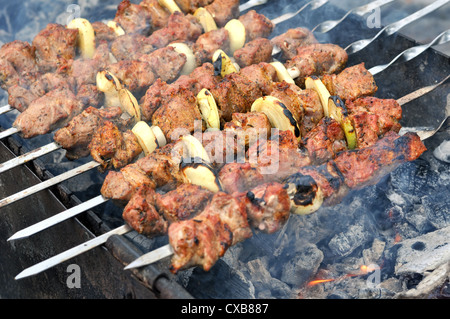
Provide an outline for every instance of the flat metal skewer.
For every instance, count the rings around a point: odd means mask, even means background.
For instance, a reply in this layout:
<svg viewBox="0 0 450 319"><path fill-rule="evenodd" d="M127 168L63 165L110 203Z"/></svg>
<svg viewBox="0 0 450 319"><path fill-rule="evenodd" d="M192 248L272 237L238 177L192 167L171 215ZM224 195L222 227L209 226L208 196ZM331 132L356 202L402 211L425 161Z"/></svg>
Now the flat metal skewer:
<svg viewBox="0 0 450 319"><path fill-rule="evenodd" d="M0 133L0 140L4 138L8 137L16 133L20 132L20 130L14 127L12 127L8 129L1 132Z"/></svg>
<svg viewBox="0 0 450 319"><path fill-rule="evenodd" d="M2 107L0 107L0 115L1 115L8 112L13 110L15 108L12 108L9 104L7 105L6 105Z"/></svg>
<svg viewBox="0 0 450 319"><path fill-rule="evenodd" d="M239 11L242 12L251 8L257 6L264 4L268 2L268 0L249 0L249 1L245 3L240 5L239 7Z"/></svg>
<svg viewBox="0 0 450 319"><path fill-rule="evenodd" d="M123 225L100 236L94 238L88 241L63 252L57 255L32 266L24 270L15 277L16 280L35 275L50 268L79 255L103 244L107 241L110 236L115 235L121 235L127 233L132 229L127 225Z"/></svg>
<svg viewBox="0 0 450 319"><path fill-rule="evenodd" d="M0 201L0 208L17 201L27 197L40 191L46 189L59 183L63 181L71 178L89 170L99 166L100 164L94 161L90 162L80 166L75 169L71 170L52 178L30 187L24 190L14 194L1 200Z"/></svg>
<svg viewBox="0 0 450 319"><path fill-rule="evenodd" d="M389 36L395 33L407 25L432 12L436 10L449 2L450 0L438 0L416 12L394 23L388 25L383 28L371 39L358 40L349 45L345 49L349 55L357 52L363 49L383 34Z"/></svg>
<svg viewBox="0 0 450 319"><path fill-rule="evenodd" d="M377 0L362 6L349 10L342 18L335 20L328 20L318 24L310 30L313 32L325 33L330 31L342 22L351 14L355 14L361 16L361 17L371 12L375 9L392 2L398 0Z"/></svg>

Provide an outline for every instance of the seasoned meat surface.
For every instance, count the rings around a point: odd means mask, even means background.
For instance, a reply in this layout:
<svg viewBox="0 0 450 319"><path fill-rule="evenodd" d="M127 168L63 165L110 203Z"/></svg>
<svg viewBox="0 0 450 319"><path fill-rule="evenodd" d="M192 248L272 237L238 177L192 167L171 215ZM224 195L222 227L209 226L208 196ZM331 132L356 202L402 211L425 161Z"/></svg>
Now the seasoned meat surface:
<svg viewBox="0 0 450 319"><path fill-rule="evenodd" d="M106 69L117 77L124 86L133 93L138 95L146 91L151 84L153 84L156 79L156 75L154 74L152 66L148 63L144 61L134 60L123 60L116 63L109 65Z"/></svg>
<svg viewBox="0 0 450 319"><path fill-rule="evenodd" d="M120 107L111 107L104 109L99 109L92 107L88 107L80 114L76 116L64 127L56 131L54 137L54 141L61 145L66 151L66 157L72 160L90 155L89 145L95 132L105 123L105 120L116 121L114 120L120 121L119 118L122 115L122 111Z"/></svg>
<svg viewBox="0 0 450 319"><path fill-rule="evenodd" d="M152 26L151 21L151 17L147 9L147 7L132 3L128 0L123 0L118 6L114 20L117 23L122 27L127 34L140 33L138 34L148 35L150 31Z"/></svg>
<svg viewBox="0 0 450 319"><path fill-rule="evenodd" d="M199 36L192 48L195 56L197 65L201 65L207 62L211 62L213 55L216 50L221 49L228 53L229 50L230 40L228 31L224 28L220 28L220 29L209 31Z"/></svg>
<svg viewBox="0 0 450 319"><path fill-rule="evenodd" d="M219 177L222 183L223 189L226 192L231 194L236 193L246 192L255 187L264 183L265 179L264 175L260 173L256 166L249 163L241 163L233 162L231 163L227 163L220 169L219 173Z"/></svg>
<svg viewBox="0 0 450 319"><path fill-rule="evenodd" d="M207 5L203 7L211 14L215 21L218 28L224 27L229 20L233 19L237 19L239 16L239 8L240 0L216 0Z"/></svg>
<svg viewBox="0 0 450 319"><path fill-rule="evenodd" d="M237 18L244 26L246 30L246 42L249 42L258 38L269 38L275 26L268 18L261 14L259 14L254 10L250 10Z"/></svg>
<svg viewBox="0 0 450 319"><path fill-rule="evenodd" d="M125 34L115 38L113 42L111 43L110 48L112 54L118 61L125 60L137 60L143 54L148 54L154 51L155 49L149 42L147 37L143 35L137 34Z"/></svg>
<svg viewBox="0 0 450 319"><path fill-rule="evenodd" d="M155 76L163 81L168 82L175 80L178 76L181 70L186 62L186 56L175 51L173 47L169 46L164 48L159 49L149 54L144 54L139 57L139 61L148 63L151 67Z"/></svg>
<svg viewBox="0 0 450 319"><path fill-rule="evenodd" d="M166 26L168 22L170 14L170 12L164 7L160 5L158 0L143 0L140 4L140 5L145 7L150 17L151 24L154 30L157 30L162 28Z"/></svg>
<svg viewBox="0 0 450 319"><path fill-rule="evenodd" d="M327 74L323 76L322 81L329 91L331 95L337 95L344 101L357 99L359 97L374 95L378 88L371 73L366 70L364 63L362 63L346 68L338 74Z"/></svg>
<svg viewBox="0 0 450 319"><path fill-rule="evenodd" d="M243 48L236 50L233 55L235 60L241 68L262 62L272 62L272 53L273 47L270 41L266 38L258 38L245 44Z"/></svg>
<svg viewBox="0 0 450 319"><path fill-rule="evenodd" d="M348 58L346 51L338 46L333 44L324 44L318 43L299 47L297 50L297 55L286 62L286 68L296 67L300 73L298 77L295 80L297 85L303 88L304 82L306 77L315 75L316 76L327 74L332 74L341 71L346 65Z"/></svg>
<svg viewBox="0 0 450 319"><path fill-rule="evenodd" d="M74 59L76 55L76 46L78 34L78 29L69 29L59 24L50 23L44 29L39 32L33 40L32 44L36 49L35 53L37 63L41 71L46 72L52 72L62 65L64 65L70 60Z"/></svg>
<svg viewBox="0 0 450 319"><path fill-rule="evenodd" d="M19 115L13 124L13 126L19 129L24 138L30 138L38 135L42 135L50 132L57 127L64 125L74 117L79 114L82 110L83 105L76 98L72 91L64 87L60 87L49 92L31 103L26 110Z"/></svg>
<svg viewBox="0 0 450 319"><path fill-rule="evenodd" d="M318 43L317 39L316 39L311 31L305 28L297 27L299 28L291 28L286 32L282 34L271 39L272 44L277 47L281 50L283 54L283 58L287 60L293 59L297 54L297 49L303 46L305 46Z"/></svg>

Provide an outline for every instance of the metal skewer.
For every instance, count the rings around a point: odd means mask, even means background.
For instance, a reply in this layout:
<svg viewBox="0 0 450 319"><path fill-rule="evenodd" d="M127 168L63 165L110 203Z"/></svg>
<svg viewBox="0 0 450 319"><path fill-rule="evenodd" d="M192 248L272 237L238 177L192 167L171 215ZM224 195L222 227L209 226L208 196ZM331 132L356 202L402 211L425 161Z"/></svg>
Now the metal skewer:
<svg viewBox="0 0 450 319"><path fill-rule="evenodd" d="M361 17L369 13L375 9L392 2L397 0L377 0L367 4L350 10L341 18L337 20L331 20L325 21L317 25L310 30L313 32L325 33L328 32L334 28L347 18L351 14L355 14L361 16Z"/></svg>
<svg viewBox="0 0 450 319"><path fill-rule="evenodd" d="M264 4L268 2L268 0L249 0L249 1L245 3L240 5L239 8L240 12L242 12L251 8L257 6Z"/></svg>
<svg viewBox="0 0 450 319"><path fill-rule="evenodd" d="M12 108L9 104L7 105L6 105L2 107L0 107L0 115L1 115L8 112L13 110L15 108Z"/></svg>
<svg viewBox="0 0 450 319"><path fill-rule="evenodd" d="M449 2L450 0L438 0L420 10L408 16L403 19L396 22L388 25L383 28L371 39L358 40L349 45L345 49L349 55L357 52L363 49L383 34L389 36L395 33L407 25L432 12L436 10Z"/></svg>

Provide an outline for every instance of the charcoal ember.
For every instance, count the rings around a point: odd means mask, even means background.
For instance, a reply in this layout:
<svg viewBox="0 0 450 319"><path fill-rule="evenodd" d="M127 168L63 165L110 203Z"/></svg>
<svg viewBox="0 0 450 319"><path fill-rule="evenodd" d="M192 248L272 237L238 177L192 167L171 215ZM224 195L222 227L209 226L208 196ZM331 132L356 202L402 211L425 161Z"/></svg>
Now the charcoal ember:
<svg viewBox="0 0 450 319"><path fill-rule="evenodd" d="M440 229L445 227L450 226L450 201L449 190L445 191L436 193L423 199L423 208L426 214L428 222L437 229Z"/></svg>
<svg viewBox="0 0 450 319"><path fill-rule="evenodd" d="M324 256L322 251L318 249L316 245L308 243L301 246L301 249L295 254L289 256L289 258L283 259L283 264L282 268L278 262L273 265L269 268L271 274L276 278L278 278L292 287L299 287L309 281L316 273L322 261Z"/></svg>
<svg viewBox="0 0 450 319"><path fill-rule="evenodd" d="M439 174L436 172L430 169L430 164L422 159L419 159L415 161L405 163L391 173L391 183L394 190L398 193L403 193L418 196L422 196L430 193L434 190L438 190L439 182Z"/></svg>
<svg viewBox="0 0 450 319"><path fill-rule="evenodd" d="M366 228L363 221L350 226L347 230L341 232L334 235L328 243L328 246L331 251L333 255L343 257L352 254L355 250L373 239L373 234L368 230L371 228Z"/></svg>

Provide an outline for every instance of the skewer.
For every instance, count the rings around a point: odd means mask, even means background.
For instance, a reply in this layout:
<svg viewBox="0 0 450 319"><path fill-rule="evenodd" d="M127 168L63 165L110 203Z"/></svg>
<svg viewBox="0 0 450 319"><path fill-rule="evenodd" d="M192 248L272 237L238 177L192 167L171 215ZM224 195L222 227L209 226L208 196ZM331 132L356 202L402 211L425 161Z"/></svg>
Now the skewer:
<svg viewBox="0 0 450 319"><path fill-rule="evenodd" d="M6 105L2 107L0 107L0 115L8 112L13 110L15 108L12 108L9 104L7 105Z"/></svg>
<svg viewBox="0 0 450 319"><path fill-rule="evenodd" d="M371 39L358 40L349 45L345 49L349 55L357 52L363 49L383 34L389 36L395 33L407 25L432 12L443 6L446 3L450 2L450 0L438 0L416 12L394 23L388 25L383 28Z"/></svg>
<svg viewBox="0 0 450 319"><path fill-rule="evenodd" d="M15 240L31 236L41 231L84 212L107 201L102 195L100 195L84 203L62 212L38 223L28 227L12 235L8 240ZM441 85L450 78L450 74L444 79L436 84L419 89L397 100L400 105L403 105L426 94L427 94ZM450 115L450 105L447 105L446 112L447 116L441 123L438 128L432 131L426 131L421 134L417 134L424 140L432 136L441 128L445 121Z"/></svg>
<svg viewBox="0 0 450 319"><path fill-rule="evenodd" d="M325 33L330 31L342 22L351 14L355 14L361 16L361 17L371 12L375 9L392 2L397 0L377 0L362 6L349 10L342 18L335 20L331 20L325 21L317 25L310 30L313 32Z"/></svg>
<svg viewBox="0 0 450 319"><path fill-rule="evenodd" d="M244 11L256 6L262 5L268 2L268 0L249 0L249 1L245 3L240 5L239 8L240 12Z"/></svg>

